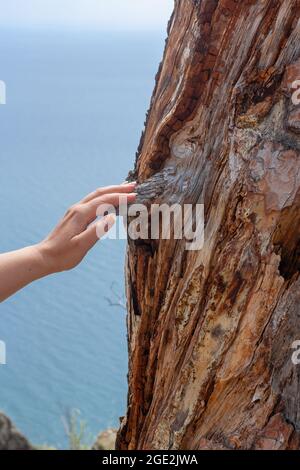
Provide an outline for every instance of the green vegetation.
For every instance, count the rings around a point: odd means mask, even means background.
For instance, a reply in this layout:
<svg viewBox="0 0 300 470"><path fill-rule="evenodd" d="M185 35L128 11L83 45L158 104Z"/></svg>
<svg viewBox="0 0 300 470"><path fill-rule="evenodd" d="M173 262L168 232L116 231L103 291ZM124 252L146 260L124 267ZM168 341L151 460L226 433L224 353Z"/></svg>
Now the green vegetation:
<svg viewBox="0 0 300 470"><path fill-rule="evenodd" d="M90 450L95 436L89 433L86 421L81 419L81 414L80 410L76 409L71 409L73 410L68 410L62 418L66 434L67 435L69 444L68 449L71 450Z"/></svg>

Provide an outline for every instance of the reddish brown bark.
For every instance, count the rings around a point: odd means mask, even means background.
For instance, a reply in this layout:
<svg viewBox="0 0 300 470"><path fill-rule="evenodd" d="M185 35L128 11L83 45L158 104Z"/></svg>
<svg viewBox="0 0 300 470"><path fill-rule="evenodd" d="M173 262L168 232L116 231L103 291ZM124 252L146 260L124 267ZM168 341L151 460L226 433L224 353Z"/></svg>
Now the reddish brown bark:
<svg viewBox="0 0 300 470"><path fill-rule="evenodd" d="M291 343L300 338L300 232L300 108L292 102L293 82L300 79L300 4L298 0L176 0L163 61L158 75L145 130L138 153L135 172L138 179L140 199L149 202L200 202L205 204L205 244L202 251L186 252L184 240L129 241L127 270L129 357L129 388L127 416L123 419L117 443L119 449L282 449L299 448L300 408L300 367L291 362Z"/></svg>

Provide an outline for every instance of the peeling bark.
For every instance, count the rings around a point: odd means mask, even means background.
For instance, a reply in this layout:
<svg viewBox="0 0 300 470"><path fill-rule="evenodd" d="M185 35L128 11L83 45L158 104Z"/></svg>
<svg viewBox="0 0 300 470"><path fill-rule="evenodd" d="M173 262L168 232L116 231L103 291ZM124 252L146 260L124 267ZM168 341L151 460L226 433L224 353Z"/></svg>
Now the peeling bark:
<svg viewBox="0 0 300 470"><path fill-rule="evenodd" d="M300 367L291 362L291 343L300 337L300 107L292 102L293 82L300 79L300 0L175 0L175 8L168 29L168 38L138 153L134 175L138 179L140 200L149 203L205 203L205 243L203 251L187 252L183 240L149 240L129 241L127 265L128 328L129 342L129 387L127 415L123 420L117 441L118 449L299 449L300 435Z"/></svg>

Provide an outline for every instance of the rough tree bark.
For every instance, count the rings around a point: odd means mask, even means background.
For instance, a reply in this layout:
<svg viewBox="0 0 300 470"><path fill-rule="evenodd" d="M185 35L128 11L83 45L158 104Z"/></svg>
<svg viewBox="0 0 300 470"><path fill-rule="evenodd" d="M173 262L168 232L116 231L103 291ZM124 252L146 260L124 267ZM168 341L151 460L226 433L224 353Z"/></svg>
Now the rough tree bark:
<svg viewBox="0 0 300 470"><path fill-rule="evenodd" d="M300 367L291 362L292 342L300 338L300 108L292 103L293 82L300 79L300 2L296 0L175 0L175 9L168 27L168 37L163 61L158 74L145 129L138 152L134 177L138 178L140 200L148 202L205 203L205 243L203 251L186 252L184 240L129 241L127 271L129 355L129 388L127 416L123 420L117 441L118 449L294 449L300 447Z"/></svg>

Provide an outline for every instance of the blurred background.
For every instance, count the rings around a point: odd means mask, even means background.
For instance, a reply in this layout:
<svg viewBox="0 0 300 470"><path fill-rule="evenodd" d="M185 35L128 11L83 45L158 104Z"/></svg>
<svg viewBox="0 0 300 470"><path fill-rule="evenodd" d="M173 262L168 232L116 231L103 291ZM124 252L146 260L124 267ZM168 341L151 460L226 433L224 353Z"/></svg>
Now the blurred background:
<svg viewBox="0 0 300 470"><path fill-rule="evenodd" d="M69 206L99 186L122 182L133 167L135 154L154 85L154 79L163 52L167 23L173 9L173 0L0 0L0 79L6 82L7 104L0 107L0 252L9 251L38 242L50 231ZM48 444L61 448L68 446L62 419L71 409L79 409L92 437L108 427L118 427L119 417L125 414L127 387L127 352L123 277L125 241L105 240L95 247L76 270L46 278L28 287L0 306L0 339L6 342L7 364L0 367L0 409L13 419L20 430L35 444Z"/></svg>

